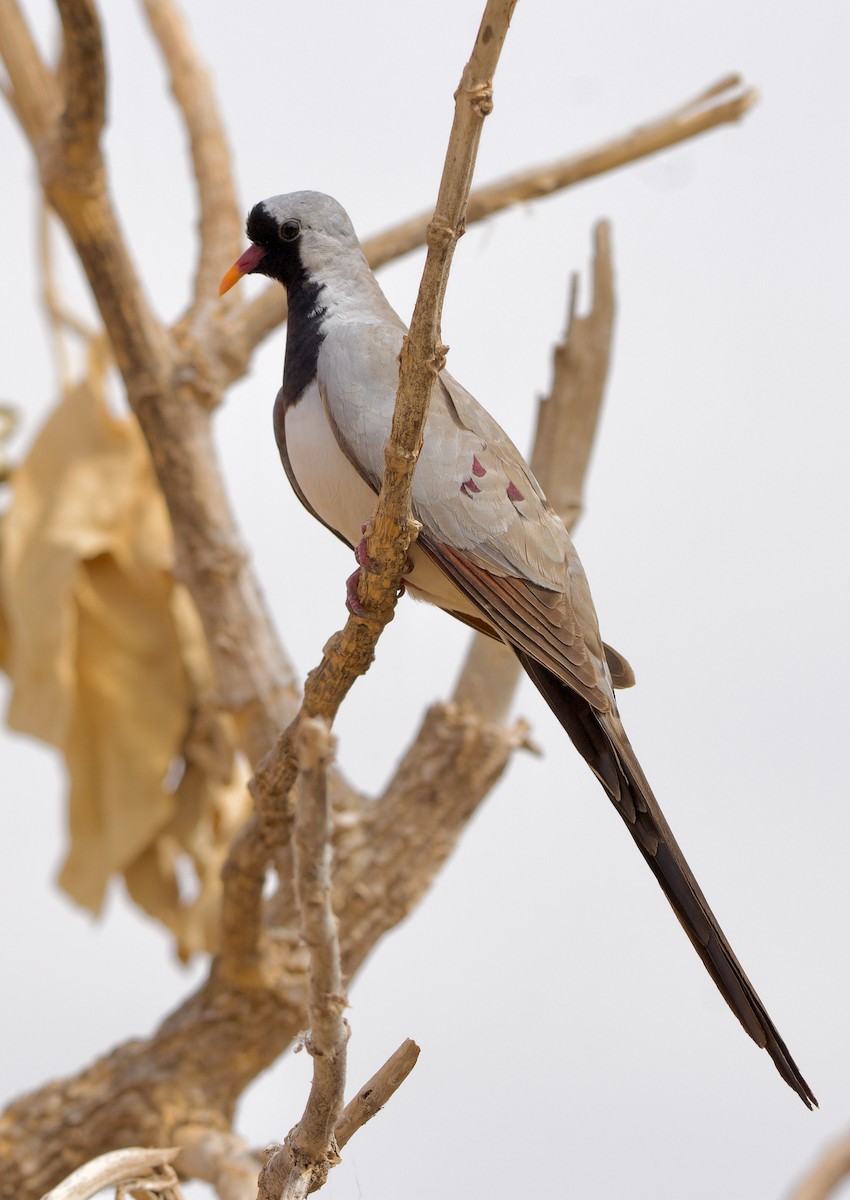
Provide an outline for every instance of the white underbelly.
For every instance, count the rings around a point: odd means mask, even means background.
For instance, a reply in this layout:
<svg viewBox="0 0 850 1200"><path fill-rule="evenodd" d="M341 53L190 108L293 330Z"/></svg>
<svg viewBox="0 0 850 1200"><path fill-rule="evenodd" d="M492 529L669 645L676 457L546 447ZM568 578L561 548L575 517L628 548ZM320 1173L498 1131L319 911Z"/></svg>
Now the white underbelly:
<svg viewBox="0 0 850 1200"><path fill-rule="evenodd" d="M287 409L284 420L287 456L293 473L309 505L322 520L354 546L360 541L362 525L372 517L376 501L375 494L352 465L340 448L328 422L315 381L308 388L296 404Z"/></svg>
<svg viewBox="0 0 850 1200"><path fill-rule="evenodd" d="M285 414L286 449L291 469L308 504L321 519L355 547L362 537L362 526L373 517L377 497L339 447L327 418L315 381ZM415 543L411 551L412 568L404 577L412 595L443 608L475 615L476 610Z"/></svg>

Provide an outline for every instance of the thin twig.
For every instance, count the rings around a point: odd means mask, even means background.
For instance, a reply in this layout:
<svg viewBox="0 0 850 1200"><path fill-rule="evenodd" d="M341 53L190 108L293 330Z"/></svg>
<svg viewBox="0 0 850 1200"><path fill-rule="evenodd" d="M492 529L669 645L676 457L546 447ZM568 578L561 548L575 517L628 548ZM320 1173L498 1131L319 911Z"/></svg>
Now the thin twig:
<svg viewBox="0 0 850 1200"><path fill-rule="evenodd" d="M200 251L194 286L194 307L217 297L218 282L224 266L238 256L242 229L242 223L224 127L209 74L201 63L181 17L172 0L143 0L144 9L169 71L172 90L189 134L194 179L200 206Z"/></svg>
<svg viewBox="0 0 850 1200"><path fill-rule="evenodd" d="M381 1110L412 1071L420 1054L420 1047L410 1039L406 1040L360 1090L345 1108L336 1127L335 1135L338 1148L342 1149L355 1133Z"/></svg>
<svg viewBox="0 0 850 1200"><path fill-rule="evenodd" d="M8 91L14 112L26 134L36 150L57 119L61 110L62 98L54 77L42 62L35 40L32 36L16 0L0 0L0 51L9 79Z"/></svg>
<svg viewBox="0 0 850 1200"><path fill-rule="evenodd" d="M303 719L297 733L296 747L299 769L298 805L295 826L296 891L302 922L302 935L310 950L308 1007L311 1026L304 1043L313 1058L313 1076L311 1090L303 1116L280 1148L270 1156L260 1176L259 1200L297 1200L323 1184L331 1167L340 1161L334 1133L343 1109L349 1027L342 1014L348 1002L344 993L336 919L332 907L331 869L333 817L327 791L327 769L333 752L329 723L322 718Z"/></svg>
<svg viewBox="0 0 850 1200"><path fill-rule="evenodd" d="M88 1200L105 1188L145 1181L147 1185L157 1183L156 1191L179 1196L176 1176L170 1166L180 1151L176 1148L145 1148L135 1147L108 1152L84 1164L42 1197L42 1200Z"/></svg>
<svg viewBox="0 0 850 1200"><path fill-rule="evenodd" d="M71 384L71 366L64 335L66 331L72 332L89 345L98 338L105 347L106 337L104 332L89 325L62 304L55 276L51 232L51 210L42 197L39 211L38 242L42 296L60 386L63 390Z"/></svg>
<svg viewBox="0 0 850 1200"><path fill-rule="evenodd" d="M758 95L755 89L745 87L738 75L731 75L701 92L698 96L673 110L590 149L513 174L495 183L475 189L470 195L466 218L467 226L517 204L544 197L663 150L715 128L741 119L755 104ZM228 334L244 355L286 319L286 302L281 289L271 287L229 317ZM364 254L374 270L424 244L430 215L421 213L363 242Z"/></svg>

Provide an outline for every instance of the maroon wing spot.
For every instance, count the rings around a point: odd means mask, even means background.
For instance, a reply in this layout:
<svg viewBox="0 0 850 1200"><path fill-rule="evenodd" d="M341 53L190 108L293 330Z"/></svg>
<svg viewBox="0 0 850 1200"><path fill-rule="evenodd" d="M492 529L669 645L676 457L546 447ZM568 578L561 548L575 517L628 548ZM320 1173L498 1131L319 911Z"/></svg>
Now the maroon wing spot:
<svg viewBox="0 0 850 1200"><path fill-rule="evenodd" d="M480 489L474 481L470 477L460 485L460 491L468 496L471 496L475 493L479 493Z"/></svg>
<svg viewBox="0 0 850 1200"><path fill-rule="evenodd" d="M524 501L524 496L519 490L513 482L509 482L506 492L508 497L511 501L516 503Z"/></svg>
<svg viewBox="0 0 850 1200"><path fill-rule="evenodd" d="M472 471L475 476L482 477L486 474L486 470L475 456L473 456Z"/></svg>

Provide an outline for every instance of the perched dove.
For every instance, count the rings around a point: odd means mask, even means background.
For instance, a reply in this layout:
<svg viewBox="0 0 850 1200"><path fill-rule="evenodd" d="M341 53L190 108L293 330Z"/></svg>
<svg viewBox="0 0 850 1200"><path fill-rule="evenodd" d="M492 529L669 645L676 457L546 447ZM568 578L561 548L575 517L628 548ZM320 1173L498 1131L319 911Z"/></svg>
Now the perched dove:
<svg viewBox="0 0 850 1200"><path fill-rule="evenodd" d="M424 443L413 481L413 510L422 527L404 580L409 591L509 645L610 797L723 997L754 1041L767 1050L782 1076L810 1109L816 1101L719 926L667 824L620 722L613 688L634 682L628 664L602 642L587 580L572 541L522 457L499 425L449 373L443 370L433 388ZM372 515L381 481L398 380L398 358L406 327L388 303L364 257L348 215L333 198L307 190L258 202L247 219L247 233L252 245L223 277L222 294L244 274L261 274L281 282L288 294L288 327L283 382L274 407L274 428L283 466L301 503L363 558L362 528ZM356 610L356 571L349 586L349 605Z"/></svg>

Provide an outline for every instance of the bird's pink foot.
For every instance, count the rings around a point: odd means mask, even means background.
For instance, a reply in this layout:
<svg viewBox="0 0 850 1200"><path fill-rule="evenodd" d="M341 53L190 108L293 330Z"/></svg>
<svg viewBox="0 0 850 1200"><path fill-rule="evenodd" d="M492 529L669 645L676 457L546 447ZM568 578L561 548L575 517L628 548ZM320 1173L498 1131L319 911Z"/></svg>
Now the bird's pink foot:
<svg viewBox="0 0 850 1200"><path fill-rule="evenodd" d="M368 524L364 524L361 528L364 536L355 548L354 552L358 567L346 581L346 607L352 615L363 617L367 616L367 611L359 600L358 589L362 570L371 568L372 562L367 550L367 532L372 533ZM406 579L401 578L397 591L397 598L401 597L406 591ZM413 561L408 555L405 565L405 573L410 573L413 569Z"/></svg>
<svg viewBox="0 0 850 1200"><path fill-rule="evenodd" d="M362 567L358 566L356 570L350 575L346 581L346 607L353 616L366 617L366 611L359 599L358 588Z"/></svg>
<svg viewBox="0 0 850 1200"><path fill-rule="evenodd" d="M372 565L372 561L368 553L367 544L367 539L364 535L354 550L356 560L360 566L369 569Z"/></svg>

